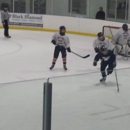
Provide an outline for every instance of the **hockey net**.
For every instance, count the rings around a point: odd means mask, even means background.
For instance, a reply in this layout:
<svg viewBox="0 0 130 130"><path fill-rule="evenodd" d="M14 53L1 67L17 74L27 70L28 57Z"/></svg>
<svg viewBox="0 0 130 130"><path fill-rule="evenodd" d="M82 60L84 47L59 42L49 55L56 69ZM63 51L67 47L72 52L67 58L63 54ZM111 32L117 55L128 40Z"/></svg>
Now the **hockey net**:
<svg viewBox="0 0 130 130"><path fill-rule="evenodd" d="M111 26L103 26L102 31L105 37L108 37L109 39L113 39L114 35L115 36L117 32L121 27Z"/></svg>

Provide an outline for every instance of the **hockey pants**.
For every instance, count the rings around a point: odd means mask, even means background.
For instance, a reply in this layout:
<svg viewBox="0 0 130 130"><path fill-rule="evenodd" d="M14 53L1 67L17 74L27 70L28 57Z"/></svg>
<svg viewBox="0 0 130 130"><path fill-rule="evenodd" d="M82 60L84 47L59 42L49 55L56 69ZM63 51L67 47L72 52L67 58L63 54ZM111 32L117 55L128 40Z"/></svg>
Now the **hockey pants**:
<svg viewBox="0 0 130 130"><path fill-rule="evenodd" d="M113 71L113 62L108 62L102 61L101 64L101 68L100 68L102 76L102 77L106 77L107 76L105 70L108 65L107 73L108 75L112 73Z"/></svg>

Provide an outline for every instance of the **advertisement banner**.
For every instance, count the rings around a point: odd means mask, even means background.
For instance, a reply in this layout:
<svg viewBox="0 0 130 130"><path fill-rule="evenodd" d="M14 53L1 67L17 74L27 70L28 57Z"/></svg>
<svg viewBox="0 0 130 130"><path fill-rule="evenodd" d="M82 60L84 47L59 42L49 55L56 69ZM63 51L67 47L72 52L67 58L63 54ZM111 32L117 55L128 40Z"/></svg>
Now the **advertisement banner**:
<svg viewBox="0 0 130 130"><path fill-rule="evenodd" d="M11 25L24 26L39 27L43 27L43 15L37 14L30 14L16 13L9 13L11 16L9 20L9 24Z"/></svg>

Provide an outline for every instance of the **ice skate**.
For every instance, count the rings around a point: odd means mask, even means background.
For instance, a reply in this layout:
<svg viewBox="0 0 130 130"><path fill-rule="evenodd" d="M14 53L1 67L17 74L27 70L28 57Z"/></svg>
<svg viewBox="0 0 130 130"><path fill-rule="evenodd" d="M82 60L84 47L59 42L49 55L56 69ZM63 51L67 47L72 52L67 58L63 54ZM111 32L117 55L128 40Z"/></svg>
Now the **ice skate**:
<svg viewBox="0 0 130 130"><path fill-rule="evenodd" d="M50 70L52 70L53 69L55 65L53 63L52 66L51 65Z"/></svg>
<svg viewBox="0 0 130 130"><path fill-rule="evenodd" d="M100 82L105 82L106 81L106 77L102 77L104 78L100 79Z"/></svg>
<svg viewBox="0 0 130 130"><path fill-rule="evenodd" d="M7 38L11 38L11 36L4 36Z"/></svg>
<svg viewBox="0 0 130 130"><path fill-rule="evenodd" d="M64 70L68 70L67 69L66 65L63 65Z"/></svg>

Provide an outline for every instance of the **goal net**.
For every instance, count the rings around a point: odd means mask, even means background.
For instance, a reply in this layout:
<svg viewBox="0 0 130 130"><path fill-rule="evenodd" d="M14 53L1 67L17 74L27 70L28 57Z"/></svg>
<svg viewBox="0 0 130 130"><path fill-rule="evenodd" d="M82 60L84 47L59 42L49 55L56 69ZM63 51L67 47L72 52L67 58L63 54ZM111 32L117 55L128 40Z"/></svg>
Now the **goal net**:
<svg viewBox="0 0 130 130"><path fill-rule="evenodd" d="M121 27L111 26L103 26L102 31L105 37L108 37L109 39L113 39L114 35L115 36L117 32Z"/></svg>

